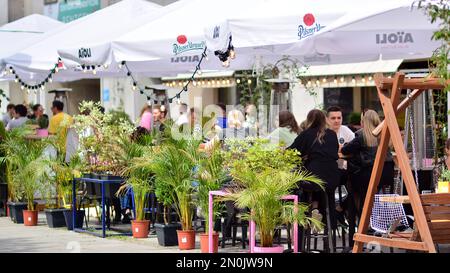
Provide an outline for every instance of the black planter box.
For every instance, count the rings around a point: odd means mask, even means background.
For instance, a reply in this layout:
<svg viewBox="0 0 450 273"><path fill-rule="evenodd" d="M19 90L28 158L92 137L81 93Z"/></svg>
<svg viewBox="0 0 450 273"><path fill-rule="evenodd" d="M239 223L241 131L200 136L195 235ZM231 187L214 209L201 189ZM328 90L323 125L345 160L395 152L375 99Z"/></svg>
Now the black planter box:
<svg viewBox="0 0 450 273"><path fill-rule="evenodd" d="M27 208L27 203L23 202L8 202L7 204L9 208L10 217L13 222L18 224L22 224L24 223L23 214L23 210L26 210Z"/></svg>
<svg viewBox="0 0 450 273"><path fill-rule="evenodd" d="M44 209L45 212L48 226L51 228L65 227L66 225L66 223L64 215L64 211L71 211L67 209Z"/></svg>
<svg viewBox="0 0 450 273"><path fill-rule="evenodd" d="M177 233L176 231L181 229L181 224L178 223L174 224L174 223L166 225L157 223L153 226L155 226L157 236L159 245L164 246L174 246L178 245L178 240Z"/></svg>
<svg viewBox="0 0 450 273"><path fill-rule="evenodd" d="M85 210L76 210L75 223L75 228L81 229L83 227L83 223L85 216ZM63 212L64 216L66 225L68 230L73 230L74 227L73 226L72 210L66 210L64 211Z"/></svg>

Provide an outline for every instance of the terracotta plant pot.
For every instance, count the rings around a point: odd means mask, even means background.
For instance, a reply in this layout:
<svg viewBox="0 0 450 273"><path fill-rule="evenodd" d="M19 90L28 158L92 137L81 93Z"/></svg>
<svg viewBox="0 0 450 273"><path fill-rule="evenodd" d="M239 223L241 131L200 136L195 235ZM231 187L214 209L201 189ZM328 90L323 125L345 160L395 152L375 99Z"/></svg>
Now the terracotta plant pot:
<svg viewBox="0 0 450 273"><path fill-rule="evenodd" d="M35 226L37 225L38 217L38 211L36 210L32 211L28 210L23 210L23 214L24 224L26 226Z"/></svg>
<svg viewBox="0 0 450 273"><path fill-rule="evenodd" d="M132 228L132 232L133 238L146 238L148 237L150 221L148 220L144 220L140 221L136 220L132 220L131 222Z"/></svg>
<svg viewBox="0 0 450 273"><path fill-rule="evenodd" d="M259 247L255 246L253 249L255 254L256 253L283 253L284 249L284 247L279 245L275 245L272 247Z"/></svg>
<svg viewBox="0 0 450 273"><path fill-rule="evenodd" d="M195 249L195 231L193 230L177 230L178 241L178 245L180 250L186 250Z"/></svg>
<svg viewBox="0 0 450 273"><path fill-rule="evenodd" d="M208 234L200 234L200 239L201 253L209 253L209 247ZM218 252L219 234L217 233L213 233L213 253L217 253Z"/></svg>

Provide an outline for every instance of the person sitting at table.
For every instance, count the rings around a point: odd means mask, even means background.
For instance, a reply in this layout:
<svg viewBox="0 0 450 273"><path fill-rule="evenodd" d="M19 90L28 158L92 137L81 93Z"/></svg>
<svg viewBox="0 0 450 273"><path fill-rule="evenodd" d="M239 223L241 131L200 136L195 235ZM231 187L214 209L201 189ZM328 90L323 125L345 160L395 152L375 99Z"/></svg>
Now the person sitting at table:
<svg viewBox="0 0 450 273"><path fill-rule="evenodd" d="M294 116L291 112L287 111L281 111L279 114L278 124L278 128L275 129L268 137L271 143L277 143L277 144L281 143L285 147L290 146L298 135L300 131L300 129Z"/></svg>
<svg viewBox="0 0 450 273"><path fill-rule="evenodd" d="M341 148L341 153L345 156L350 156L350 176L351 186L355 195L355 204L358 212L358 216L360 216L364 203L377 151L380 137L373 134L373 130L381 123L379 116L374 110L367 110L363 115L361 121L362 129L358 130L354 139ZM394 164L390 150L388 150L386 157L380 182L377 189L381 190L384 186L385 189L389 188L388 193L392 192L394 180Z"/></svg>
<svg viewBox="0 0 450 273"><path fill-rule="evenodd" d="M8 122L7 127L6 125L6 130L9 131L15 128L21 127L25 125L29 120L27 117L27 109L23 104L19 104L14 107L14 119Z"/></svg>

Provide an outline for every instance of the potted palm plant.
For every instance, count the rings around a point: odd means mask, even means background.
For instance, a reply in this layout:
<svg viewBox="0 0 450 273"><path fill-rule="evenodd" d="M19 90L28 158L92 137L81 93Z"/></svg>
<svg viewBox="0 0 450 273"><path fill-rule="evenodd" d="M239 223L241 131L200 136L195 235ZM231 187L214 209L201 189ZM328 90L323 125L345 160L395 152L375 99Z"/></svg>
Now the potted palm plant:
<svg viewBox="0 0 450 273"><path fill-rule="evenodd" d="M129 163L129 165L122 173L126 178L127 182L125 186L122 186L118 193L118 195L129 190L132 190L134 197L135 213L136 211L135 219L131 221L133 238L147 238L149 231L150 221L145 219L145 206L148 196L153 190L154 177L152 171L148 162L153 153L152 147L142 145L151 143L152 136L144 136L139 138L136 142L130 141L123 142L127 143L124 155Z"/></svg>
<svg viewBox="0 0 450 273"><path fill-rule="evenodd" d="M257 252L265 253L270 252L282 252L284 247L273 245L273 238L275 230L279 225L296 222L300 225L307 226L305 225L321 226L319 222L306 216L308 206L301 204L296 206L288 203L282 200L283 196L291 194L297 187L298 181L306 181L317 184L322 187L322 181L316 177L298 169L301 162L298 152L293 150L285 150L273 145L269 145L266 140L258 140L252 140L252 145L237 145L241 147L244 146L245 150L231 148L228 157L236 159L229 166L231 175L233 178L234 186L228 189L231 194L223 198L226 200L232 200L238 208L245 209L249 209L250 213L244 213L242 217L255 222L259 230L261 244L253 250Z"/></svg>
<svg viewBox="0 0 450 273"><path fill-rule="evenodd" d="M23 210L27 208L27 203L24 194L24 184L17 178L20 171L27 163L29 159L27 157L27 141L24 137L32 132L26 127L21 128L17 128L5 133L3 140L0 144L0 149L3 155L0 160L5 166L5 176L8 187L8 200L7 204L10 217L14 223L23 223Z"/></svg>
<svg viewBox="0 0 450 273"><path fill-rule="evenodd" d="M184 250L195 248L195 232L192 228L192 220L194 211L192 198L195 188L193 184L196 162L198 158L198 149L200 141L192 138L186 139L172 139L161 145L159 150L152 159L152 169L155 175L157 191L156 192L158 199L158 189L164 188L164 193L168 195L173 201L173 206L181 222L182 230L177 230L179 249Z"/></svg>
<svg viewBox="0 0 450 273"><path fill-rule="evenodd" d="M224 168L224 159L223 154L220 149L220 142L216 142L200 157L197 179L198 180L197 203L205 218L205 234L200 234L200 244L202 253L208 253L209 251L208 239L209 223L209 191L219 190L227 179L227 173ZM218 246L219 234L214 232L213 237L213 251L218 252ZM213 211L218 213L218 203L213 203L214 207L216 207ZM215 218L213 214L213 223Z"/></svg>
<svg viewBox="0 0 450 273"><path fill-rule="evenodd" d="M34 199L35 195L42 185L42 179L46 176L47 166L45 160L43 157L43 152L45 147L45 143L39 140L26 141L26 155L24 158L23 164L18 172L14 174L16 181L21 181L23 185L24 196L27 201L27 210L23 210L24 226L33 226L37 225L38 217L38 213Z"/></svg>

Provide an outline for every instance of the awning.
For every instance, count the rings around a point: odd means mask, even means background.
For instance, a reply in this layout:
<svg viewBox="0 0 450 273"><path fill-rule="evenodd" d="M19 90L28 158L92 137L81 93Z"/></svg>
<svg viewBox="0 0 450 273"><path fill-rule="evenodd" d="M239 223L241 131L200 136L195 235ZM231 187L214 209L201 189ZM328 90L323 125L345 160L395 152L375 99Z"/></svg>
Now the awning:
<svg viewBox="0 0 450 273"><path fill-rule="evenodd" d="M376 73L389 73L396 72L403 60L382 60L371 62L352 63L346 64L322 65L312 66L302 71L301 76L307 77L314 76L321 76L344 75L373 74Z"/></svg>
<svg viewBox="0 0 450 273"><path fill-rule="evenodd" d="M197 74L194 79L220 78L224 78L231 77L234 75L235 71L212 71L208 72L202 71L204 72L200 75ZM164 77L160 79L163 81L183 80L190 79L192 75L192 73L183 73L173 77Z"/></svg>

